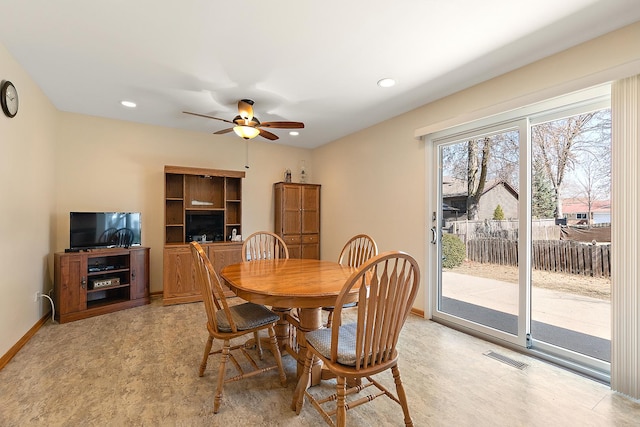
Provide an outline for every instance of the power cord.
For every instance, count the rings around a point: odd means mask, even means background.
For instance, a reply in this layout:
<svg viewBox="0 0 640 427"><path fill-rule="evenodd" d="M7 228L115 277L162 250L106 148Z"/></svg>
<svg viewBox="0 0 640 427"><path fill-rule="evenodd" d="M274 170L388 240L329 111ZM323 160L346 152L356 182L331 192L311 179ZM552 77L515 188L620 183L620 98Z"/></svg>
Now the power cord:
<svg viewBox="0 0 640 427"><path fill-rule="evenodd" d="M51 297L47 294L41 293L40 296L48 299L50 302L52 310L52 313L51 318L52 322L55 322L54 318L55 314L55 308L54 303ZM48 292L50 293L54 290L52 289Z"/></svg>

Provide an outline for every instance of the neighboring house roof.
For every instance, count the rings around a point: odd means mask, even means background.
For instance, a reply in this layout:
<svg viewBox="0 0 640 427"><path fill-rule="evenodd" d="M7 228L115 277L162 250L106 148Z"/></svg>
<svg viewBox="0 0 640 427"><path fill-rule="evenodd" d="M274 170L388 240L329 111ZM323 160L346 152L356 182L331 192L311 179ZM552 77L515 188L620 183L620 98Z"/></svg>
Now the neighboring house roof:
<svg viewBox="0 0 640 427"><path fill-rule="evenodd" d="M468 195L467 181L462 179L448 176L444 176L442 183L442 198L465 197ZM518 196L518 191L505 181L499 180L492 180L486 182L483 194L485 194L497 186L502 184L517 200Z"/></svg>
<svg viewBox="0 0 640 427"><path fill-rule="evenodd" d="M588 206L588 200L584 198L569 198L567 199L562 199L562 212L565 214L584 213L589 211ZM592 201L591 212L596 213L598 212L607 213L611 211L611 200L598 200L596 201Z"/></svg>

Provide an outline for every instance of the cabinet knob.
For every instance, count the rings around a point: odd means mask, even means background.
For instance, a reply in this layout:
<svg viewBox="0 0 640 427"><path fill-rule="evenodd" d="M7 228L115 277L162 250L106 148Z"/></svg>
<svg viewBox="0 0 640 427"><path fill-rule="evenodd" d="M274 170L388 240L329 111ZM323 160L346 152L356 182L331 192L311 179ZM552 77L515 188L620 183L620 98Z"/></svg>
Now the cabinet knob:
<svg viewBox="0 0 640 427"><path fill-rule="evenodd" d="M135 270L132 270L131 274L131 278L134 279L135 279Z"/></svg>
<svg viewBox="0 0 640 427"><path fill-rule="evenodd" d="M86 289L87 281L85 276L82 276L81 283L81 285L82 289Z"/></svg>

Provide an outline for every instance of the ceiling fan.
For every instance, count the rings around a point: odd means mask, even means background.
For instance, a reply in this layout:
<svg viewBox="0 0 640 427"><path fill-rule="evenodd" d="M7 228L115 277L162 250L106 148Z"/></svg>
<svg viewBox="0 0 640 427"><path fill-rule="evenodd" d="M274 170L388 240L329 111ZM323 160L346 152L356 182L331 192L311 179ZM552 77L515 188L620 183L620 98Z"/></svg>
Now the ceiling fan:
<svg viewBox="0 0 640 427"><path fill-rule="evenodd" d="M265 128L272 128L295 129L304 128L304 122L283 121L261 122L253 115L253 107L254 101L247 99L243 99L238 102L238 115L232 121L203 114L183 111L183 113L222 121L234 125L233 127L214 132L214 134L225 134L233 131L239 136L245 139L251 139L259 135L272 141L277 140L278 136L264 129Z"/></svg>

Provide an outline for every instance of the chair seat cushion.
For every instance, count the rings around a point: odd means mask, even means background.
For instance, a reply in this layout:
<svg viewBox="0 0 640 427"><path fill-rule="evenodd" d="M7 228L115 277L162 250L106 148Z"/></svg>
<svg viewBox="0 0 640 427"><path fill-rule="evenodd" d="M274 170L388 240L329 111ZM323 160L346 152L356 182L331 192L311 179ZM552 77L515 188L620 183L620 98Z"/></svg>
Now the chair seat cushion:
<svg viewBox="0 0 640 427"><path fill-rule="evenodd" d="M356 331L357 325L354 323L339 326L339 336L337 362L343 365L350 366L356 366L356 360L355 346L356 340ZM306 341L328 360L331 356L331 340L332 328L323 328L305 334Z"/></svg>
<svg viewBox="0 0 640 427"><path fill-rule="evenodd" d="M347 303L343 305L343 308L349 308L357 306L357 302L353 302L351 303ZM333 311L335 310L335 306L325 306L327 307L322 307L323 310L328 311Z"/></svg>
<svg viewBox="0 0 640 427"><path fill-rule="evenodd" d="M247 302L242 304L229 307L231 317L235 323L238 331L248 330L273 323L279 320L279 316L264 306L262 305ZM216 319L219 332L232 332L231 328L223 310L216 311Z"/></svg>

